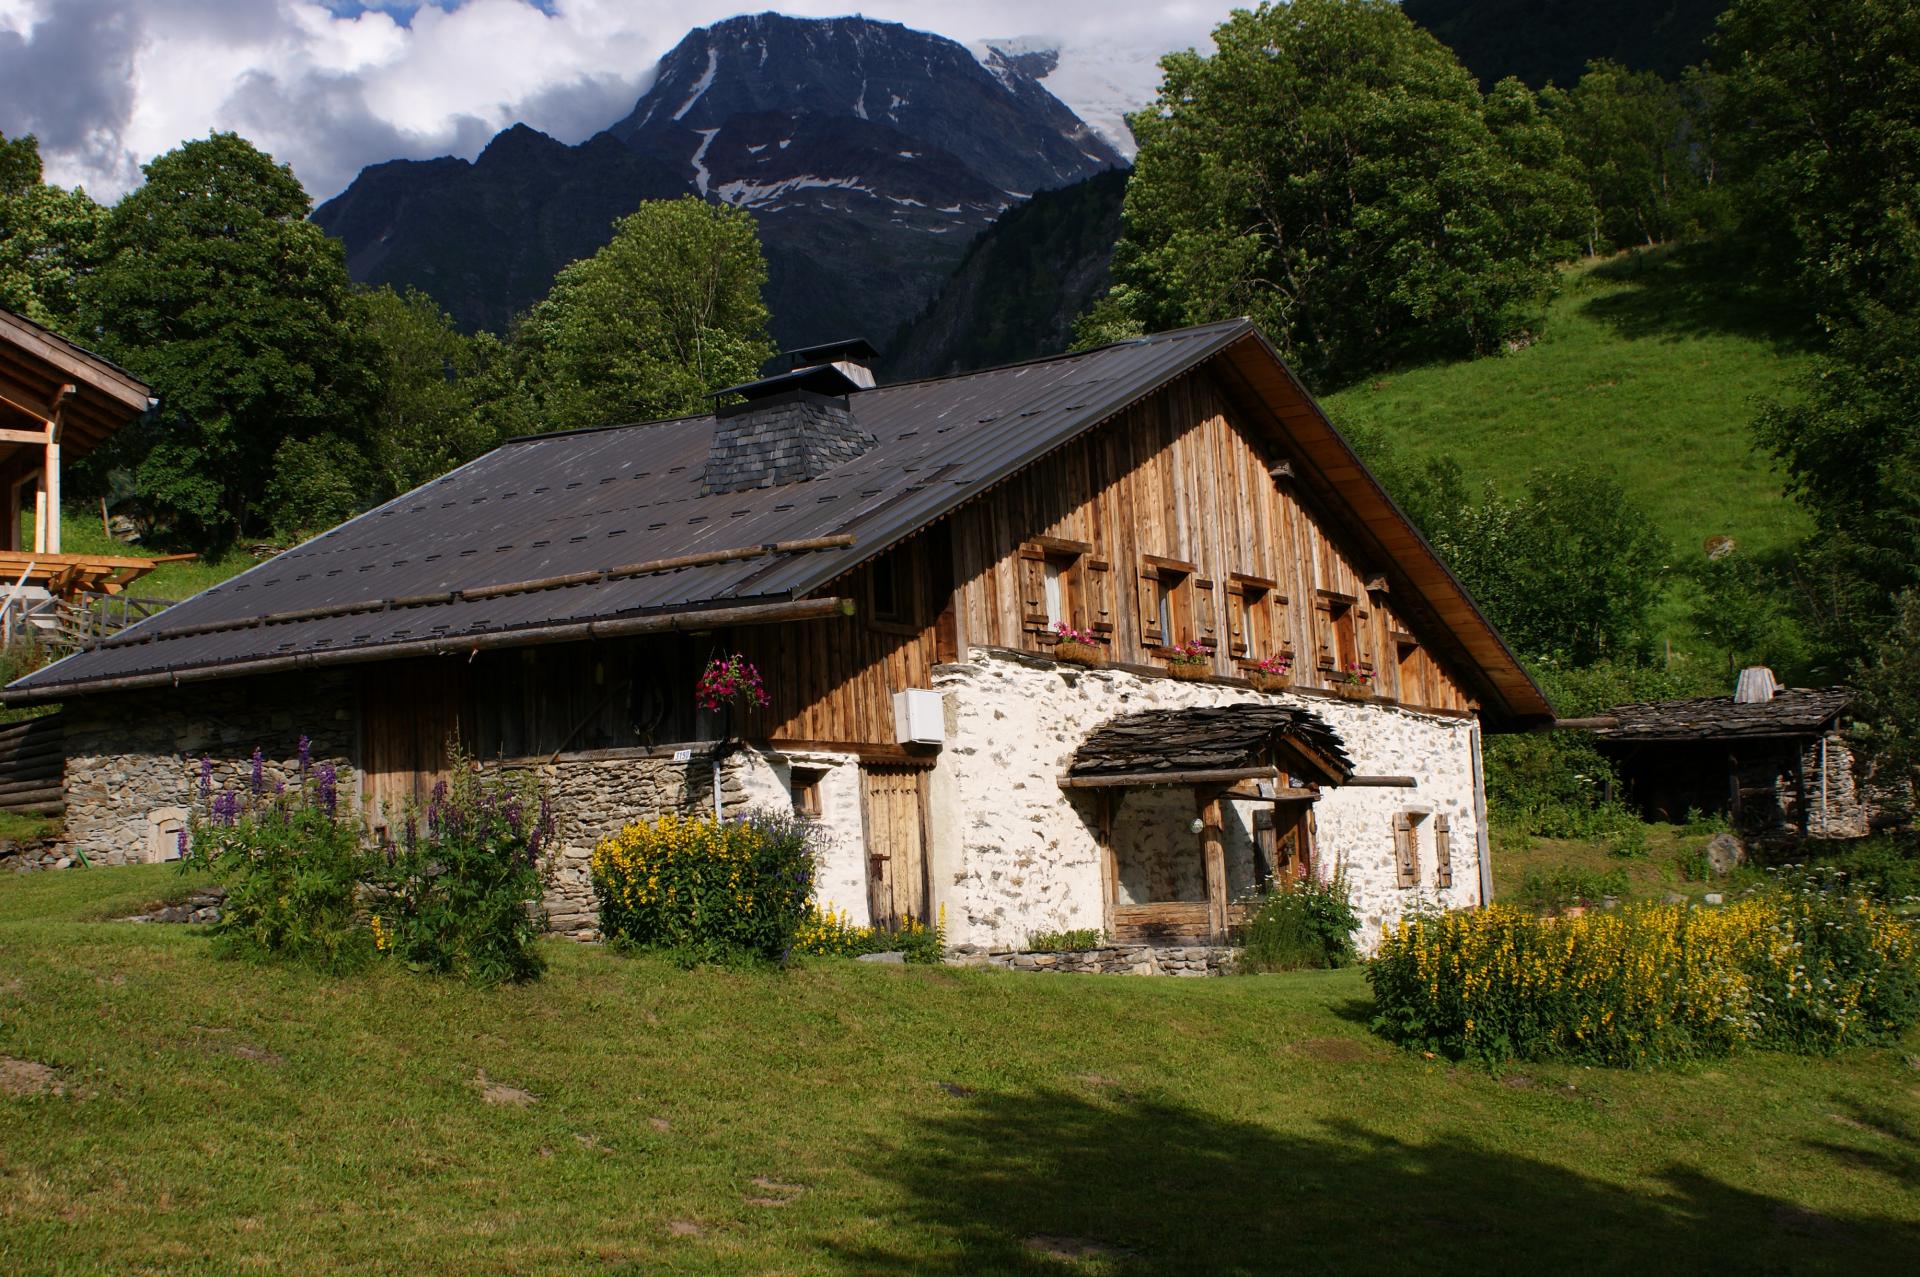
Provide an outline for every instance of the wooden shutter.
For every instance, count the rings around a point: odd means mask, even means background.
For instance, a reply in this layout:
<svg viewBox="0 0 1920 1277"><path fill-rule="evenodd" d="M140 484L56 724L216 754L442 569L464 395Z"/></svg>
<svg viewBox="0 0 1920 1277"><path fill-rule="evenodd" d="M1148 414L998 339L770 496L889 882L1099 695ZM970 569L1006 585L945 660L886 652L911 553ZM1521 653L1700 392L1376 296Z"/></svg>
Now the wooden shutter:
<svg viewBox="0 0 1920 1277"><path fill-rule="evenodd" d="M1294 653L1295 647L1291 613L1288 596L1270 591L1268 596L1260 601L1260 606L1270 607L1270 632L1277 647L1290 656Z"/></svg>
<svg viewBox="0 0 1920 1277"><path fill-rule="evenodd" d="M1114 628L1110 563L1105 560L1088 557L1081 560L1085 572L1087 615L1090 629L1097 633L1111 633Z"/></svg>
<svg viewBox="0 0 1920 1277"><path fill-rule="evenodd" d="M1170 640L1161 631L1157 593L1160 577L1158 570L1148 567L1141 571L1138 585L1141 640L1143 645L1164 645Z"/></svg>
<svg viewBox="0 0 1920 1277"><path fill-rule="evenodd" d="M1046 600L1046 560L1044 551L1038 545L1028 544L1021 547L1019 563L1022 623L1025 630L1032 632L1046 632L1050 626Z"/></svg>
<svg viewBox="0 0 1920 1277"><path fill-rule="evenodd" d="M1414 887L1418 885L1418 864L1416 834L1416 824L1408 813L1396 813L1393 818L1393 834L1398 888Z"/></svg>
<svg viewBox="0 0 1920 1277"><path fill-rule="evenodd" d="M1322 670L1332 670L1336 664L1336 647L1333 618L1333 605L1330 599L1321 598L1316 600L1314 607L1316 654L1316 664Z"/></svg>
<svg viewBox="0 0 1920 1277"><path fill-rule="evenodd" d="M1434 818L1436 870L1436 886L1440 888L1451 888L1452 881L1449 817L1444 814L1437 814Z"/></svg>
<svg viewBox="0 0 1920 1277"><path fill-rule="evenodd" d="M1369 673L1374 672L1376 667L1376 645L1371 610L1356 605L1354 611L1354 624L1358 659L1363 671Z"/></svg>
<svg viewBox="0 0 1920 1277"><path fill-rule="evenodd" d="M1229 654L1235 658L1247 656L1249 648L1249 607L1246 595L1247 587L1241 582L1231 579L1226 588Z"/></svg>
<svg viewBox="0 0 1920 1277"><path fill-rule="evenodd" d="M1195 612L1195 638L1210 647L1217 646L1218 628L1215 584L1212 580L1195 578L1193 582L1193 605Z"/></svg>

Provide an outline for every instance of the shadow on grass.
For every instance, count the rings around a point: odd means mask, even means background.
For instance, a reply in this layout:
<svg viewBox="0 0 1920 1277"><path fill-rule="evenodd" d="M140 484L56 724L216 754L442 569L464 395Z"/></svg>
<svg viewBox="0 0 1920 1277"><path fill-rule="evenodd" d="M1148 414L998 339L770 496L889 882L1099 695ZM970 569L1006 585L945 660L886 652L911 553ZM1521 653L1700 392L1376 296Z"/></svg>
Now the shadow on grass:
<svg viewBox="0 0 1920 1277"><path fill-rule="evenodd" d="M1462 1134L1415 1144L1381 1134L1355 1121L1324 1124L1307 1133L1287 1133L1145 1098L1038 1090L970 1096L927 1116L918 1137L872 1163L903 1192L898 1229L916 1239L911 1253L825 1242L854 1272L956 1274L1018 1272L1189 1273L1598 1271L1889 1272L1920 1251L1920 1225L1873 1215L1870 1196L1846 1214L1821 1213L1789 1200L1724 1184L1696 1166L1674 1166L1643 1191L1632 1191L1554 1164L1491 1149ZM1842 1158L1835 1169L1866 1169Z"/></svg>
<svg viewBox="0 0 1920 1277"><path fill-rule="evenodd" d="M1628 339L1673 339L1721 334L1761 341L1782 350L1801 350L1814 344L1817 333L1803 309L1756 278L1730 250L1703 245L1642 250L1620 256L1592 269L1586 278L1596 284L1633 286L1587 300L1580 310Z"/></svg>

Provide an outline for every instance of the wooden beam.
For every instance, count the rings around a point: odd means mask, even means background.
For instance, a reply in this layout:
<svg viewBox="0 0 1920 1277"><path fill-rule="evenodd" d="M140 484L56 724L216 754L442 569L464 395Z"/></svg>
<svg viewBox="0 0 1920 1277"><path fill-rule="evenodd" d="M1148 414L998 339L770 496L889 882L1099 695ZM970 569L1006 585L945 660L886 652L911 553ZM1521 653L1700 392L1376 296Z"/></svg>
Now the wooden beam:
<svg viewBox="0 0 1920 1277"><path fill-rule="evenodd" d="M1202 828L1199 836L1207 886L1209 934L1216 940L1224 939L1227 929L1227 911L1228 905L1224 847L1224 828L1222 802L1217 792L1195 794Z"/></svg>
<svg viewBox="0 0 1920 1277"><path fill-rule="evenodd" d="M1063 775L1058 782L1062 789L1087 789L1192 785L1229 785L1240 780L1276 778L1279 774L1276 768L1267 766L1251 768L1147 772L1082 776Z"/></svg>
<svg viewBox="0 0 1920 1277"><path fill-rule="evenodd" d="M38 446L46 444L48 434L43 430L38 431L0 428L0 442L9 443L18 443Z"/></svg>
<svg viewBox="0 0 1920 1277"><path fill-rule="evenodd" d="M1358 787L1413 788L1417 787L1417 780L1414 776L1400 775L1354 775L1345 782L1345 786Z"/></svg>

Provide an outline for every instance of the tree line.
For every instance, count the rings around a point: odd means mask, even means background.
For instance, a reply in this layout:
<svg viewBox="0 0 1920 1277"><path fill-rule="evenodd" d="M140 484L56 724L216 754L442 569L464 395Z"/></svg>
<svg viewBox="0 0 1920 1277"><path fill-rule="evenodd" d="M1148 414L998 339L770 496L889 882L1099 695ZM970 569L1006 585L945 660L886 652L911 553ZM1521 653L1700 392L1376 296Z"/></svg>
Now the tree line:
<svg viewBox="0 0 1920 1277"><path fill-rule="evenodd" d="M1130 120L1140 142L1110 291L1079 323L1083 344L1246 313L1318 390L1416 361L1490 354L1532 342L1566 261L1635 246L1679 242L1719 256L1781 297L1819 334L1819 353L1790 395L1759 405L1751 437L1781 463L1787 493L1811 515L1815 530L1777 564L1728 557L1702 568L1695 624L1736 661L1766 661L1818 680L1854 682L1869 741L1893 776L1915 777L1920 703L1920 8L1895 0L1809 6L1797 0L1732 0L1720 18L1705 63L1674 79L1597 61L1572 85L1535 92L1514 78L1483 91L1450 51L1388 0L1299 0L1235 13L1215 31L1216 53L1168 55L1158 100ZM1649 658L1664 546L1617 483L1590 468L1541 473L1518 498L1472 490L1453 461L1405 467L1360 431L1363 453L1571 713L1645 695L1728 689L1670 677Z"/></svg>
<svg viewBox="0 0 1920 1277"><path fill-rule="evenodd" d="M648 203L620 222L600 253L564 268L547 295L503 336L462 334L428 294L354 285L341 246L308 221L312 202L290 170L233 133L215 133L160 156L144 167L145 182L111 207L45 182L35 138L0 139L0 304L126 367L154 387L161 406L78 466L66 487L74 499L103 499L155 541L215 552L243 537L291 542L429 481L513 435L646 420L700 409L711 391L752 378L772 352L761 290L767 273L749 215L696 199Z"/></svg>

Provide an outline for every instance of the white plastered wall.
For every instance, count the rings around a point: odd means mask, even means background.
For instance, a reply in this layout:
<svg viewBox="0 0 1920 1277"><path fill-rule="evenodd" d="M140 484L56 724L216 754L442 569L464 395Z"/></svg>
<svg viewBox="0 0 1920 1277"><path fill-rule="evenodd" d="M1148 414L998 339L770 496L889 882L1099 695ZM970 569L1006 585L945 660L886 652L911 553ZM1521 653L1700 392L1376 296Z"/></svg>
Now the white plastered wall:
<svg viewBox="0 0 1920 1277"><path fill-rule="evenodd" d="M725 795L728 803L769 811L792 812L791 777L795 767L819 770L819 815L812 820L816 835L815 897L823 911L843 913L851 926L870 925L860 771L856 755L818 752L766 752L746 747L730 758Z"/></svg>
<svg viewBox="0 0 1920 1277"><path fill-rule="evenodd" d="M946 699L948 735L931 788L933 904L947 906L948 943L1020 948L1035 931L1101 927L1103 906L1095 801L1086 791L1062 791L1057 782L1079 742L1098 725L1127 712L1272 699L1310 709L1324 719L1343 741L1359 775L1411 775L1413 788L1346 787L1327 791L1316 805L1316 854L1323 871L1341 868L1362 922L1356 940L1370 950L1383 928L1413 906L1460 908L1480 900L1470 720L1362 703L1136 675L1121 670L1087 670L993 650L973 650L965 663L936 668L934 682ZM1393 816L1404 809L1422 812L1419 888L1398 887L1392 837ZM1434 815L1449 817L1453 886L1443 891L1435 885Z"/></svg>

